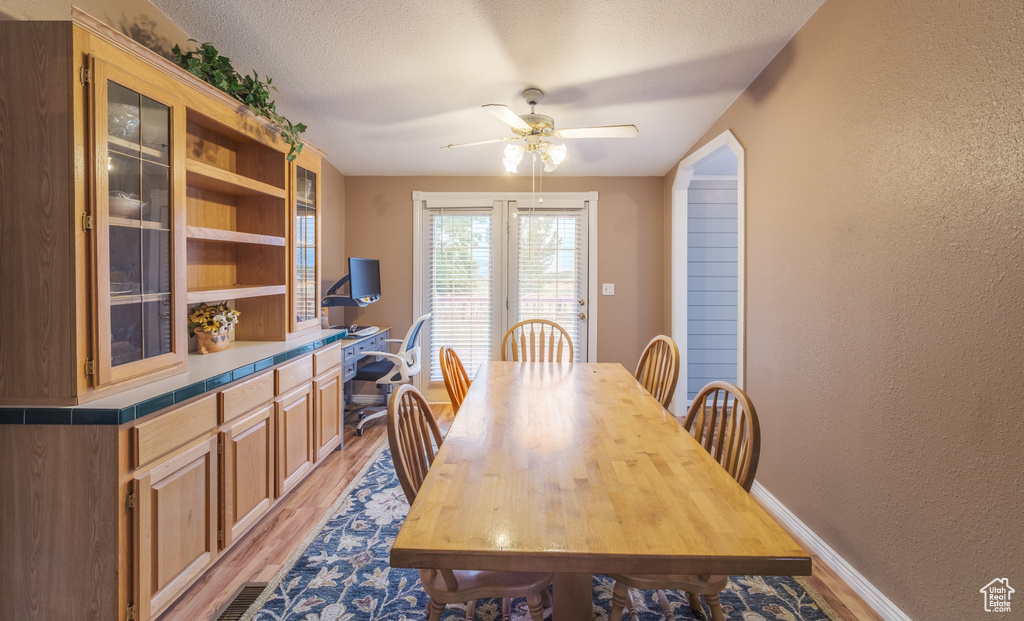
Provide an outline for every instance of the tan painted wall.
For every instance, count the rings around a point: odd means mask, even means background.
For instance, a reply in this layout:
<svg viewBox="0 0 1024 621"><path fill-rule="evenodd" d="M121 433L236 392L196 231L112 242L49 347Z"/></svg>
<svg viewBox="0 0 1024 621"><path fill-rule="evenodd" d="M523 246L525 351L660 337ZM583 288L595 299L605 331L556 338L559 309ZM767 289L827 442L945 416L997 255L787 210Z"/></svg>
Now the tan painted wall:
<svg viewBox="0 0 1024 621"><path fill-rule="evenodd" d="M616 296L598 296L598 356L600 360L620 362L632 370L649 339L662 332L664 312L662 227L664 221L661 177L581 178L546 177L543 182L545 191L598 191L598 272L599 282L615 283ZM349 256L381 258L382 300L366 308L347 310L346 316L349 323L393 326L393 338L401 338L412 322L412 296L413 232L412 191L495 192L530 191L530 176L512 177L346 177L346 251Z"/></svg>
<svg viewBox="0 0 1024 621"><path fill-rule="evenodd" d="M981 588L995 577L1007 577L1019 594L1024 586L1024 405L1024 97L1024 7L1019 0L827 1L750 87L711 128L697 146L730 128L747 150L747 388L762 418L763 446L758 480L913 619L982 618Z"/></svg>
<svg viewBox="0 0 1024 621"><path fill-rule="evenodd" d="M67 21L71 20L71 7L76 6L92 16L104 22L153 50L167 56L176 43L185 47L189 36L147 0L5 0L0 0L0 20L46 20Z"/></svg>

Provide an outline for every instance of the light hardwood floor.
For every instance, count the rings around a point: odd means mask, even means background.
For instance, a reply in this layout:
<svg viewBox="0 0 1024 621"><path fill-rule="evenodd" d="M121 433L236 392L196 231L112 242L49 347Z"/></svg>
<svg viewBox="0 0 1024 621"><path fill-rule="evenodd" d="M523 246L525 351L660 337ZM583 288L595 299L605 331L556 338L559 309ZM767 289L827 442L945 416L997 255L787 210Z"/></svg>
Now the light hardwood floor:
<svg viewBox="0 0 1024 621"><path fill-rule="evenodd" d="M354 423L345 426L344 450L332 452L318 468L288 495L238 544L220 558L214 567L161 616L159 621L195 621L210 620L244 582L269 582L369 459L386 440L386 430L384 418L367 424L363 437L354 437ZM813 574L807 580L844 620L883 621L880 617L824 564L813 553ZM442 431L446 431L452 420L451 406L444 404L433 407Z"/></svg>

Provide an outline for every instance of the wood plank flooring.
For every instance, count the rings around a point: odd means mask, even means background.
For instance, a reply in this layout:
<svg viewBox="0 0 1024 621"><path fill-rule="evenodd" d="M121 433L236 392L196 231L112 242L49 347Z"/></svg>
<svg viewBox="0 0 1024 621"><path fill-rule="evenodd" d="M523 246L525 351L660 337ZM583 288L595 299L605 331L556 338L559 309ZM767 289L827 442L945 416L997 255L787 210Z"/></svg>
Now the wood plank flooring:
<svg viewBox="0 0 1024 621"><path fill-rule="evenodd" d="M354 437L354 424L345 425L344 450L332 452L314 472L285 498L235 546L221 557L215 565L160 617L158 621L193 621L210 620L244 582L268 582L304 540L311 530L386 439L385 421L382 417L368 424L362 437ZM813 573L807 580L844 620L883 621L880 617L847 585L813 553ZM445 404L432 406L442 430L446 431L452 420L451 406Z"/></svg>

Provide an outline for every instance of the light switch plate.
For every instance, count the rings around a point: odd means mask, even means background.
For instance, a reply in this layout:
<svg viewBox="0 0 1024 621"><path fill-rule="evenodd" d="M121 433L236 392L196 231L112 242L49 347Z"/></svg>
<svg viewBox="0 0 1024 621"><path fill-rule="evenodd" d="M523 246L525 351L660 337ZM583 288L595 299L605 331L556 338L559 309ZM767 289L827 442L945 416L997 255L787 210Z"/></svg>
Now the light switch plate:
<svg viewBox="0 0 1024 621"><path fill-rule="evenodd" d="M602 295L614 295L614 283L603 283L602 286Z"/></svg>

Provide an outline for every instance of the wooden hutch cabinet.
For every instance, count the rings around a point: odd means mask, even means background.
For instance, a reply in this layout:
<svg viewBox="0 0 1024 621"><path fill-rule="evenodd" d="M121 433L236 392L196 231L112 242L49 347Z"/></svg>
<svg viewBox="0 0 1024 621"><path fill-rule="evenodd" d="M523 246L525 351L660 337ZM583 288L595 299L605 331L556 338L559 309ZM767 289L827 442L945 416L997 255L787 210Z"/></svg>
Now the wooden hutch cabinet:
<svg viewBox="0 0 1024 621"><path fill-rule="evenodd" d="M338 331L320 330L321 151L308 144L294 163L277 129L228 96L76 9L71 22L0 22L0 273L3 277L0 324L0 556L13 573L0 583L0 619L147 620L157 617L342 442L342 345ZM190 304L228 302L241 312L233 348L210 356L190 355L187 320Z"/></svg>

